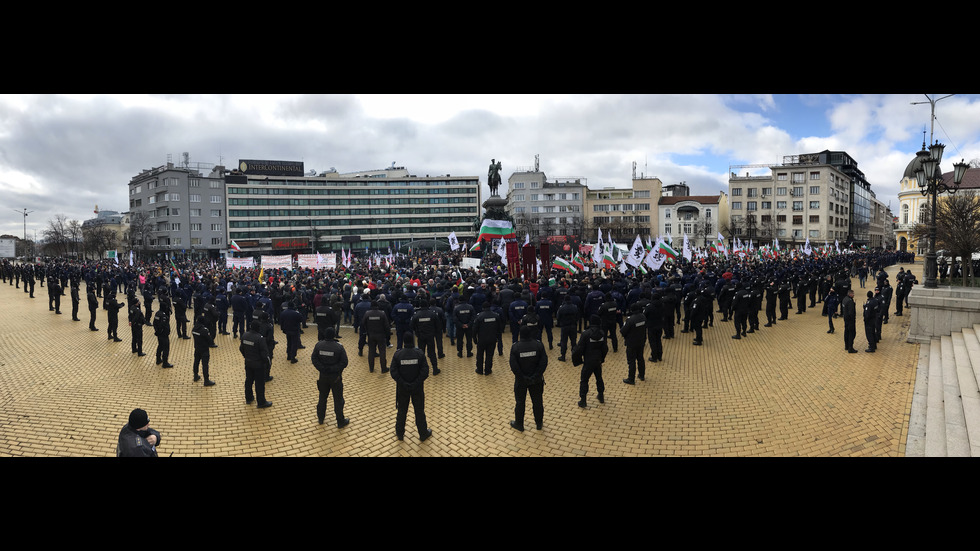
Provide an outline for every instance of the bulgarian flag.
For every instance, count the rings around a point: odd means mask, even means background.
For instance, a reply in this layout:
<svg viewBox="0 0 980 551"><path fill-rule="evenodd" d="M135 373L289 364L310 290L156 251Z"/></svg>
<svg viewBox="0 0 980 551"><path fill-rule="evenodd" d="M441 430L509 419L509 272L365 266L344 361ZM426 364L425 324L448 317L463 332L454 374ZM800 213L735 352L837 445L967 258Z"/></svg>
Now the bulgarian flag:
<svg viewBox="0 0 980 551"><path fill-rule="evenodd" d="M556 257L553 263L553 268L557 269L561 269L573 274L577 273L578 271L572 264L560 257Z"/></svg>
<svg viewBox="0 0 980 551"><path fill-rule="evenodd" d="M661 241L659 247L660 252L666 256L671 262L676 262L677 252L669 246L665 241Z"/></svg>
<svg viewBox="0 0 980 551"><path fill-rule="evenodd" d="M473 252L480 251L480 241L477 241L469 250L469 252Z"/></svg>
<svg viewBox="0 0 980 551"><path fill-rule="evenodd" d="M583 261L577 252L576 255L572 258L571 262L574 267L578 270L583 270L585 266Z"/></svg>
<svg viewBox="0 0 980 551"><path fill-rule="evenodd" d="M602 260L606 268L611 268L616 266L617 262L613 255L614 247L611 246L604 248Z"/></svg>
<svg viewBox="0 0 980 551"><path fill-rule="evenodd" d="M515 239L516 235L511 222L504 220L500 220L484 219L480 232L477 238L478 242L483 239L490 241L498 239Z"/></svg>
<svg viewBox="0 0 980 551"><path fill-rule="evenodd" d="M235 251L238 252L242 252L242 250L233 239L230 244L230 248Z"/></svg>

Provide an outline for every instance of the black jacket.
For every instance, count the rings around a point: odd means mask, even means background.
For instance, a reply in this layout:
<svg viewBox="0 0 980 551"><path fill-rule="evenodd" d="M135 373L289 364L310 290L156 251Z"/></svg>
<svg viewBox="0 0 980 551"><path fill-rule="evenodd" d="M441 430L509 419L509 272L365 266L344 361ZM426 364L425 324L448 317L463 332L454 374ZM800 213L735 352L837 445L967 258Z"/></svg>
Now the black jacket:
<svg viewBox="0 0 980 551"><path fill-rule="evenodd" d="M537 340L521 340L513 344L510 354L510 367L517 380L529 385L543 382L543 374L546 369L548 361L548 356L543 344Z"/></svg>
<svg viewBox="0 0 980 551"><path fill-rule="evenodd" d="M348 366L348 358L345 350L341 344L335 339L326 339L318 342L312 353L311 358L314 367L319 371L321 376L331 380L341 375L342 371Z"/></svg>

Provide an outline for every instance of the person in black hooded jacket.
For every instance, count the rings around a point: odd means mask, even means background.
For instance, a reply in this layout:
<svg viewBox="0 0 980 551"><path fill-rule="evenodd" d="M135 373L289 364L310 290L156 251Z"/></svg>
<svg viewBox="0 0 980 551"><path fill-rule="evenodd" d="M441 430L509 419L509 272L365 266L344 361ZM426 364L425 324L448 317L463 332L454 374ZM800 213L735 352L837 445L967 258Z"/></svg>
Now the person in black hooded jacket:
<svg viewBox="0 0 980 551"><path fill-rule="evenodd" d="M417 430L420 437L420 441L424 441L432 436L432 430L428 428L424 408L424 382L429 374L429 366L424 353L414 346L415 341L413 333L409 331L404 333L402 339L403 347L395 352L391 361L390 373L396 384L396 425L395 430L397 439L403 441L409 403L413 405Z"/></svg>

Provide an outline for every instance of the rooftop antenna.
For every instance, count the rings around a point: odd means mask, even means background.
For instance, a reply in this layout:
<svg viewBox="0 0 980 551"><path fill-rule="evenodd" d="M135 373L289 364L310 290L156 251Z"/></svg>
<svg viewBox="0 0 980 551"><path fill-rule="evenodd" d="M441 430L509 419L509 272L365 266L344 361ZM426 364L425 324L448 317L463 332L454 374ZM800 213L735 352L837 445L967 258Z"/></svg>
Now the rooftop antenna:
<svg viewBox="0 0 980 551"><path fill-rule="evenodd" d="M14 211L22 214L24 218L24 241L26 241L26 218L28 214L34 212L33 210L29 212L26 208L22 210L24 211L20 211L16 209L13 209Z"/></svg>

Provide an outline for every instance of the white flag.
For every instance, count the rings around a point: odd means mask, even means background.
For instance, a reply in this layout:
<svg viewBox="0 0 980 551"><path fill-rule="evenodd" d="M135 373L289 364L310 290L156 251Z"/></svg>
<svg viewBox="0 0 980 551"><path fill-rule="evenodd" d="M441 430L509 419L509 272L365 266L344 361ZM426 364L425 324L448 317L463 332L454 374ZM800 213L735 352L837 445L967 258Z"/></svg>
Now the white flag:
<svg viewBox="0 0 980 551"><path fill-rule="evenodd" d="M773 243L774 241L774 249L777 251L781 250L780 249L779 245L778 238L774 238Z"/></svg>
<svg viewBox="0 0 980 551"><path fill-rule="evenodd" d="M686 231L683 236L683 243L682 256L690 262L692 258L692 252L689 243L688 234L687 236Z"/></svg>
<svg viewBox="0 0 980 551"><path fill-rule="evenodd" d="M319 267L322 263L323 265L324 260L321 254L317 250L317 267Z"/></svg>
<svg viewBox="0 0 980 551"><path fill-rule="evenodd" d="M129 258L129 262L130 266L133 266L134 264L134 255L132 249L130 252Z"/></svg>
<svg viewBox="0 0 980 551"><path fill-rule="evenodd" d="M640 265L644 258L645 250L641 237L637 235L628 255L624 262L635 268Z"/></svg>
<svg viewBox="0 0 980 551"><path fill-rule="evenodd" d="M657 241L647 256L645 264L654 270L659 270L665 261L667 256L661 251L660 246L662 239L658 237Z"/></svg>
<svg viewBox="0 0 980 551"><path fill-rule="evenodd" d="M840 254L840 249L838 241L835 238L835 246L837 254Z"/></svg>
<svg viewBox="0 0 980 551"><path fill-rule="evenodd" d="M526 237L523 246L527 246L530 244L530 240L529 233L526 233Z"/></svg>
<svg viewBox="0 0 980 551"><path fill-rule="evenodd" d="M507 257L505 241L503 238L497 241L499 242L496 252L500 257L501 262L504 266L508 266L506 255Z"/></svg>
<svg viewBox="0 0 980 551"><path fill-rule="evenodd" d="M803 252L807 255L809 256L812 254L812 250L810 244L808 236L807 238L803 248Z"/></svg>
<svg viewBox="0 0 980 551"><path fill-rule="evenodd" d="M459 249L459 243L455 232L451 232L448 237L449 243L451 250L455 251Z"/></svg>
<svg viewBox="0 0 980 551"><path fill-rule="evenodd" d="M593 261L597 264L601 264L603 259L603 243L601 239L597 242L593 248L593 252L592 257Z"/></svg>

